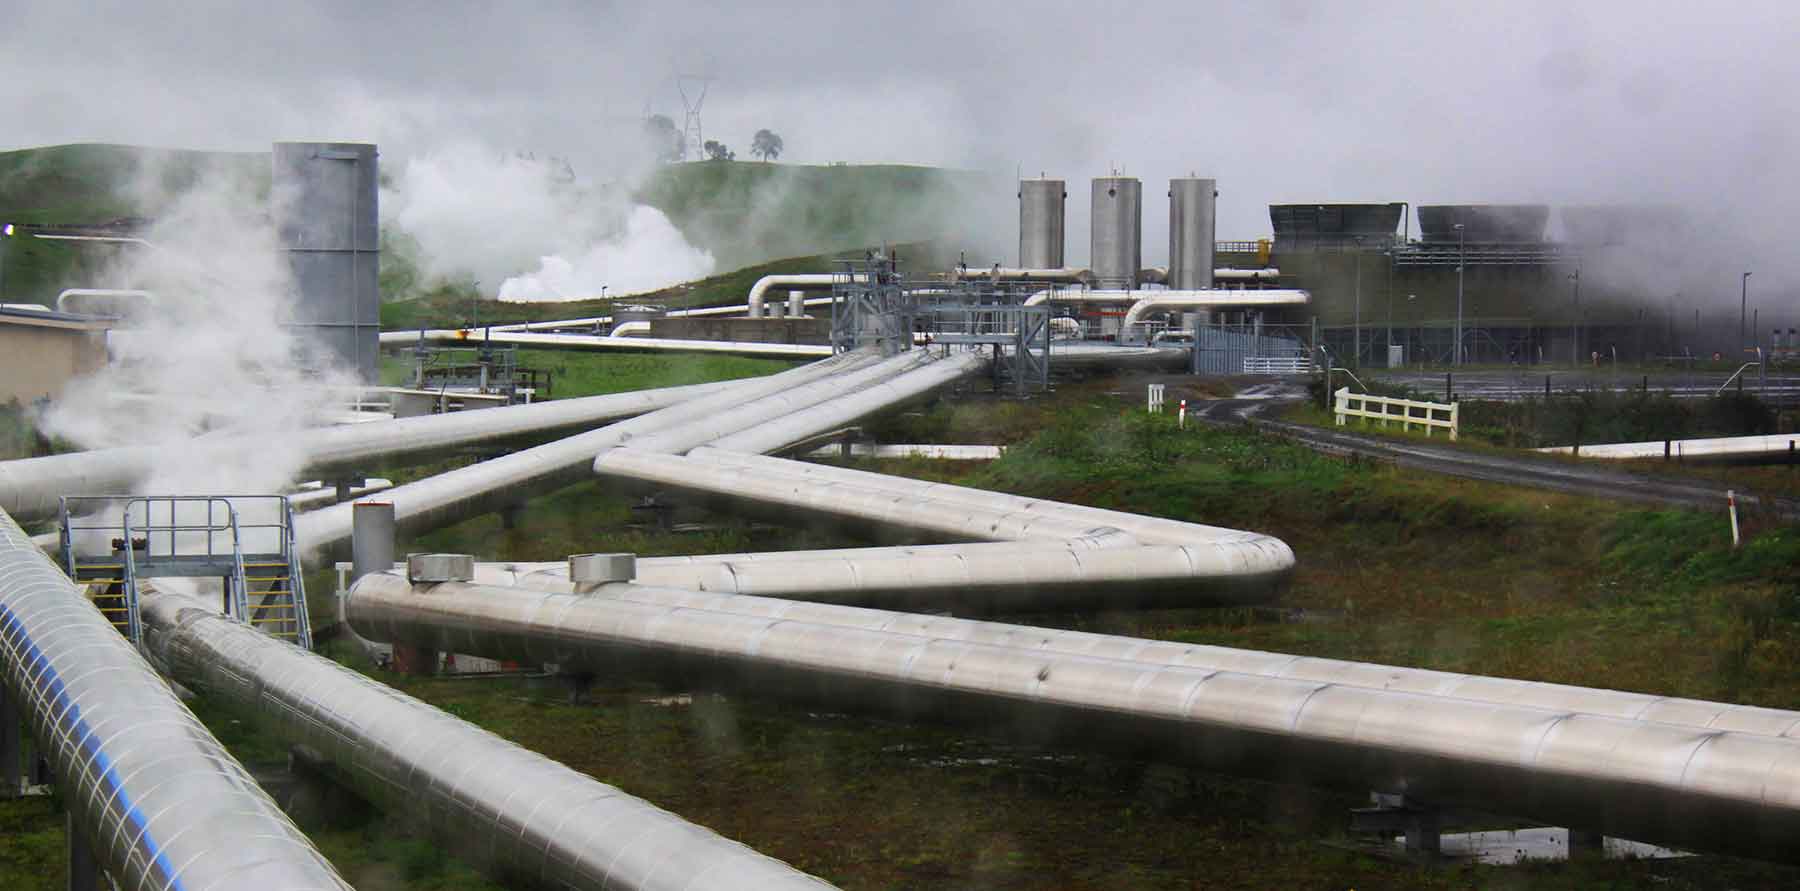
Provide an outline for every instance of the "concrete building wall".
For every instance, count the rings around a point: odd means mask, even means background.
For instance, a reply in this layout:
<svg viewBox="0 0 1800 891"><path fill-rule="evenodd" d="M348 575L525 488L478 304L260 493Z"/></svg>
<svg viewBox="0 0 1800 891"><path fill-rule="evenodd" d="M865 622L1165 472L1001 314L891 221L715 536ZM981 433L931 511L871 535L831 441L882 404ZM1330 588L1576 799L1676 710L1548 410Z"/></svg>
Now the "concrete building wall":
<svg viewBox="0 0 1800 891"><path fill-rule="evenodd" d="M107 362L105 332L85 329L12 324L0 319L0 403L16 400L23 405L45 398L55 399L72 379L105 366Z"/></svg>
<svg viewBox="0 0 1800 891"><path fill-rule="evenodd" d="M826 316L801 318L762 318L698 317L664 318L653 320L650 335L655 338L717 340L743 343L748 342L815 345L828 343L830 336L830 319Z"/></svg>

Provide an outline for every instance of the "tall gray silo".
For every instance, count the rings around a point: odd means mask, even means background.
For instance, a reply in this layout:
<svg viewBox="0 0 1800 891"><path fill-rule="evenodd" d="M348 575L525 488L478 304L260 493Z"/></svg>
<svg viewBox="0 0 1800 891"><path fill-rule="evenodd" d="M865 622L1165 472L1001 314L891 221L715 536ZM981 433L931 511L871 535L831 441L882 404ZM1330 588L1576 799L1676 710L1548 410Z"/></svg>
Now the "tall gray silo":
<svg viewBox="0 0 1800 891"><path fill-rule="evenodd" d="M1141 182L1133 177L1109 176L1092 180L1091 208L1090 266L1098 289L1131 289L1135 287L1137 274L1141 268Z"/></svg>
<svg viewBox="0 0 1800 891"><path fill-rule="evenodd" d="M1039 178L1019 181L1019 266L1026 268L1060 268L1064 266L1066 185L1063 180Z"/></svg>
<svg viewBox="0 0 1800 891"><path fill-rule="evenodd" d="M357 143L279 142L272 147L271 211L280 243L287 253L295 290L292 320L305 339L369 384L377 380L379 317L378 267L377 146Z"/></svg>
<svg viewBox="0 0 1800 891"><path fill-rule="evenodd" d="M1188 177L1171 179L1169 191L1169 259L1168 287L1175 290L1208 290L1213 284L1216 218L1216 179Z"/></svg>

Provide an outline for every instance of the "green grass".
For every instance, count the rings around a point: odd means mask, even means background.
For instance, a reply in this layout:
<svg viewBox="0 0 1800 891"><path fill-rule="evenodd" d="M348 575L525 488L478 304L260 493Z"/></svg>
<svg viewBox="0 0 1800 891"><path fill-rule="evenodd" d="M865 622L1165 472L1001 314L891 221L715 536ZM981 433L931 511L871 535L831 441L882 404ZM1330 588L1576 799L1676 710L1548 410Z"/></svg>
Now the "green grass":
<svg viewBox="0 0 1800 891"><path fill-rule="evenodd" d="M706 354L678 355L663 353L601 353L592 351L521 348L516 355L519 365L551 373L554 398L570 398L739 379L775 373L795 366L790 360ZM390 385L410 384L412 377L412 356L403 353L383 355L380 372L382 383Z"/></svg>

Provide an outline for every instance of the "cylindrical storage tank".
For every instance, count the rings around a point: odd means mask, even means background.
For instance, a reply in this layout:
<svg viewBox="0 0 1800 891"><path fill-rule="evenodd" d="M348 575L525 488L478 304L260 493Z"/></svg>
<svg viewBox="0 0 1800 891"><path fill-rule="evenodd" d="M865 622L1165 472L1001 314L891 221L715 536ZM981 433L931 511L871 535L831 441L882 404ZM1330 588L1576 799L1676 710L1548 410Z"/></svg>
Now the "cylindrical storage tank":
<svg viewBox="0 0 1800 891"><path fill-rule="evenodd" d="M294 304L290 309L293 322L308 342L321 351L321 361L336 361L369 384L377 381L379 319L378 264L377 150L373 144L347 143L281 142L272 147L271 213L280 243L286 251L293 278Z"/></svg>
<svg viewBox="0 0 1800 891"><path fill-rule="evenodd" d="M1208 290L1212 289L1215 252L1216 179L1188 177L1171 179L1169 191L1169 262L1168 287L1173 290Z"/></svg>
<svg viewBox="0 0 1800 891"><path fill-rule="evenodd" d="M1062 179L1039 179L1019 181L1019 266L1028 269L1062 268L1065 263L1065 220L1066 184Z"/></svg>
<svg viewBox="0 0 1800 891"><path fill-rule="evenodd" d="M788 317L793 318L800 318L805 317L804 290L789 290L788 303Z"/></svg>
<svg viewBox="0 0 1800 891"><path fill-rule="evenodd" d="M1141 181L1130 177L1113 176L1096 178L1092 181L1090 263L1096 289L1135 289L1137 272L1141 269Z"/></svg>

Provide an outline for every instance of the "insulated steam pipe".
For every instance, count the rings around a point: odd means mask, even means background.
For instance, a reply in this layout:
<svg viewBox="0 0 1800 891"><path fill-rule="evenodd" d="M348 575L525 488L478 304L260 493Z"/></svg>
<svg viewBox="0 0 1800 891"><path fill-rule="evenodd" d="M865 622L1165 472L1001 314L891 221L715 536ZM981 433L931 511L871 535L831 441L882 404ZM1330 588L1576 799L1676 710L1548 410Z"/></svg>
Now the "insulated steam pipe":
<svg viewBox="0 0 1800 891"><path fill-rule="evenodd" d="M358 466L403 455L426 454L454 447L585 429L613 420L638 415L725 391L737 381L656 389L341 426L313 428L281 434L283 453L301 456L306 468L318 471L365 469ZM226 467L260 462L268 454L269 433L208 435L175 446L131 446L0 462L0 508L24 520L56 516L59 495L130 493L163 462L178 456L184 464L194 463L196 453L206 456L202 463Z"/></svg>
<svg viewBox="0 0 1800 891"><path fill-rule="evenodd" d="M908 548L788 552L638 560L637 587L608 591L608 596L644 603L907 634L916 636L1122 660L1144 664L1221 671L1563 711L1721 731L1800 739L1800 712L1728 703L1249 650L850 606L797 593L758 592L744 589L761 584L799 588L833 553L877 567L870 582L880 581L884 566L925 552L920 589L930 588L934 559L930 552L948 548L1018 548L1014 545L964 545ZM496 579L494 583L559 593L575 592L565 563L478 565L477 579ZM965 610L964 604L932 601L930 608ZM1036 563L1036 552L1014 553L1018 563ZM729 569L715 571L713 560L728 562ZM1020 566L1020 576L1034 575L1033 567ZM1134 553L1121 548L1105 555ZM853 589L845 583L832 591Z"/></svg>
<svg viewBox="0 0 1800 891"><path fill-rule="evenodd" d="M1277 290L1243 291L1214 290L1210 291L1180 291L1142 292L1144 296L1132 304L1120 324L1126 328L1138 323L1145 313L1177 309L1184 310L1193 309L1210 310L1235 307L1301 306L1310 302L1310 293L1303 290Z"/></svg>
<svg viewBox="0 0 1800 891"><path fill-rule="evenodd" d="M867 283L867 275L844 273L766 275L757 280L750 289L747 300L747 317L762 318L766 293L772 288L796 289L801 288L828 288L837 284Z"/></svg>
<svg viewBox="0 0 1800 891"><path fill-rule="evenodd" d="M1302 305L1310 301L1309 292L1291 289L1178 291L1172 290L1071 290L1058 291L1046 290L1035 293L1024 302L1026 306L1040 305L1046 302L1069 304L1102 303L1115 304L1134 304L1146 301L1164 301L1175 302L1190 298L1193 302L1187 305L1203 308L1245 308Z"/></svg>
<svg viewBox="0 0 1800 891"><path fill-rule="evenodd" d="M790 388L710 414L656 434L628 437L623 443L634 449L657 452L681 453L700 445L713 442L748 428L783 423L790 417L820 403L839 398L858 399L880 406L887 403L868 398L860 392L883 382L908 375L912 370L930 362L932 357L922 350L909 350L859 369L849 371L800 387Z"/></svg>
<svg viewBox="0 0 1800 891"><path fill-rule="evenodd" d="M1027 281L1064 282L1075 284L1091 283L1093 276L1091 269L1072 267L1038 268L1003 267L978 267L960 266L952 271L952 280Z"/></svg>
<svg viewBox="0 0 1800 891"><path fill-rule="evenodd" d="M846 492L917 500L964 510L987 511L997 515L1052 518L1069 527L1117 529L1144 544L1191 545L1197 542L1238 544L1274 548L1255 563L1271 560L1291 566L1292 554L1282 542L1259 533L1013 495L944 483L937 483L825 465L738 453L719 448L701 448L688 453L687 460L724 471L721 476L762 476L810 482L815 490L804 494L808 498L828 497L830 489L840 487ZM919 529L975 530L970 524L944 518L921 518ZM1027 535L1003 535L998 527L985 534L969 534L970 539L1031 538ZM913 521L895 521L899 526Z"/></svg>
<svg viewBox="0 0 1800 891"><path fill-rule="evenodd" d="M397 347L423 340L432 343L473 344L483 342L531 347L611 350L647 352L717 353L737 355L784 358L817 358L831 355L832 349L827 345L719 341L640 337L610 338L583 334L577 335L496 329L486 333L468 329L429 329L422 331L385 332L378 337L382 346Z"/></svg>
<svg viewBox="0 0 1800 891"><path fill-rule="evenodd" d="M135 889L350 889L311 844L60 569L41 554L12 519L0 511L0 676L7 701L18 704L40 751L50 760L64 805L98 861L120 887Z"/></svg>
<svg viewBox="0 0 1800 891"><path fill-rule="evenodd" d="M952 611L961 616L1044 611L1242 605L1268 602L1274 586L1251 583L1209 561L1205 547L1140 546L1123 533L1107 533L1062 541L1030 541L652 558L637 560L637 582L701 593L694 596L751 595L755 604L815 602L908 611ZM476 581L555 591L571 590L567 563L541 564L477 564Z"/></svg>
<svg viewBox="0 0 1800 891"><path fill-rule="evenodd" d="M986 369L989 360L980 352L961 351L913 365L904 373L873 385L780 417L776 417L714 440L713 446L752 454L774 452L847 425L859 419L919 397ZM923 354L925 350L908 351Z"/></svg>
<svg viewBox="0 0 1800 891"><path fill-rule="evenodd" d="M547 888L669 891L709 889L822 889L828 884L314 654L261 633L184 595L151 591L143 601L146 647L177 681L252 710L272 722L277 735L317 752L341 780L388 810L414 815L440 842L495 875L524 877ZM210 887L281 889L301 886L273 881L220 883ZM189 836L229 855L234 849L195 826Z"/></svg>
<svg viewBox="0 0 1800 891"><path fill-rule="evenodd" d="M478 513L519 504L532 493L551 490L583 479L595 454L618 445L631 436L644 435L699 421L742 404L878 361L880 357L866 352L852 352L765 377L734 381L706 395L619 423L460 468L390 489L383 494L383 500L394 503L398 525L403 529L435 528ZM352 529L352 506L346 503L296 516L296 537L310 555L348 540ZM480 417L503 409L491 409L468 413Z"/></svg>
<svg viewBox="0 0 1800 891"><path fill-rule="evenodd" d="M1281 781L1398 791L1421 803L1477 809L1678 847L1787 860L1800 856L1800 740L1368 688L927 638L888 632L628 602L606 595L621 585L602 585L582 596L448 582L417 589L401 576L370 574L355 585L346 603L346 618L363 636L502 659L544 662L689 686L722 687L911 719L929 718L977 725L1036 743L1098 747Z"/></svg>

